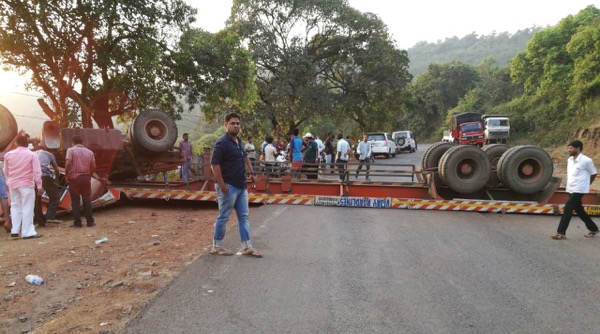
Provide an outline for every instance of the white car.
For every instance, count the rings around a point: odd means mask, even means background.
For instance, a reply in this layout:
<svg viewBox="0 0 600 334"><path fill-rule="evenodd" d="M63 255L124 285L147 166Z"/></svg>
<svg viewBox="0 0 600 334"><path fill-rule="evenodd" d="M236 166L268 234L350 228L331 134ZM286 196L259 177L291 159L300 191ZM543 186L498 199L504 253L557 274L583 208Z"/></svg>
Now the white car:
<svg viewBox="0 0 600 334"><path fill-rule="evenodd" d="M406 130L402 131L397 131L393 132L392 137L397 145L399 151L407 151L411 153L417 151L417 143L416 139L411 131Z"/></svg>
<svg viewBox="0 0 600 334"><path fill-rule="evenodd" d="M397 148L396 144L392 138L389 133L383 132L372 132L367 134L367 140L371 143L372 151L372 156L379 155L384 155L388 158L396 156L397 152Z"/></svg>

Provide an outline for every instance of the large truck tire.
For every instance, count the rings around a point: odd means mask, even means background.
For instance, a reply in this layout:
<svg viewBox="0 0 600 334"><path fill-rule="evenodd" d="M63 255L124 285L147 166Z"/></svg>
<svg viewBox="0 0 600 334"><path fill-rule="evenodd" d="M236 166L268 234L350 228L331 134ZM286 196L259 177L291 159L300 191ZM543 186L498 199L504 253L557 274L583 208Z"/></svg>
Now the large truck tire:
<svg viewBox="0 0 600 334"><path fill-rule="evenodd" d="M490 176L490 163L488 157L482 150L477 147L469 145L462 145L453 147L447 150L442 156L439 163L439 170L441 178L446 185L451 189L462 194L470 194L480 190L486 185Z"/></svg>
<svg viewBox="0 0 600 334"><path fill-rule="evenodd" d="M455 147L455 145L451 143L445 142L439 142L434 144L427 149L423 155L422 160L422 169L424 170L438 167L439 161L443 154L451 148ZM439 173L437 173L434 178L436 185L444 185L443 181L439 175Z"/></svg>
<svg viewBox="0 0 600 334"><path fill-rule="evenodd" d="M542 190L551 179L553 172L553 163L551 157L546 151L539 147L531 145L524 145L511 148L504 153L499 160L497 173L502 183L513 191L523 194L532 194Z"/></svg>
<svg viewBox="0 0 600 334"><path fill-rule="evenodd" d="M177 139L177 127L174 120L164 112L156 109L152 109L141 112L135 119L131 131L132 140L135 149L143 153L158 153L167 151L172 148Z"/></svg>
<svg viewBox="0 0 600 334"><path fill-rule="evenodd" d="M4 150L18 134L18 128L16 120L12 114L7 108L0 104L0 151Z"/></svg>
<svg viewBox="0 0 600 334"><path fill-rule="evenodd" d="M503 154L509 149L509 145L499 144L492 144L490 145L485 145L482 149L487 156L490 163L490 177L486 185L487 188L495 188L502 182L498 176L497 171L498 167L498 162Z"/></svg>

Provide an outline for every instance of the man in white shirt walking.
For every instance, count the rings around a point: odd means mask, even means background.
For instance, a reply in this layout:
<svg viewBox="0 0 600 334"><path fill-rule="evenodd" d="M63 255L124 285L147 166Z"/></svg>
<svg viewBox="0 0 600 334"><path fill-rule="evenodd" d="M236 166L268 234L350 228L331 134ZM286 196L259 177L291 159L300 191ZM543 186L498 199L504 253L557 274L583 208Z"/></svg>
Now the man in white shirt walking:
<svg viewBox="0 0 600 334"><path fill-rule="evenodd" d="M349 160L350 146L348 142L344 139L342 133L339 133L337 137L338 138L337 147L337 153L336 162L338 169L340 180L344 180L344 177L346 166Z"/></svg>
<svg viewBox="0 0 600 334"><path fill-rule="evenodd" d="M582 206L582 196L589 192L590 186L597 174L597 171L592 160L581 153L583 149L583 143L578 140L573 140L568 147L569 158L567 162L567 179L566 190L569 194L569 198L565 204L563 213L557 230L557 234L551 235L552 239L558 240L562 240L566 239L566 231L568 227L574 210L582 221L584 222L589 232L583 236L588 237L595 237L599 231L598 227L591 219Z"/></svg>
<svg viewBox="0 0 600 334"><path fill-rule="evenodd" d="M359 159L359 165L356 171L355 178L358 178L359 173L362 169L363 165L366 165L366 180L369 180L370 166L372 152L371 151L371 145L368 141L368 136L364 133L363 139L358 145L357 149L357 153L360 155L358 161Z"/></svg>

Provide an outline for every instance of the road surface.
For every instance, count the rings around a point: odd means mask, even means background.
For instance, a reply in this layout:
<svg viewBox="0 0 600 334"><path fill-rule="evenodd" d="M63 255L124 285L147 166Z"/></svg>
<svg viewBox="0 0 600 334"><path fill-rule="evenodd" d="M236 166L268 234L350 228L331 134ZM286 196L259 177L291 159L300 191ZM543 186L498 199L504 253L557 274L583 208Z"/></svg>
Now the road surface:
<svg viewBox="0 0 600 334"><path fill-rule="evenodd" d="M457 212L266 205L259 208L251 218L254 245L266 255L260 260L239 255L224 257L206 254L194 262L128 326L126 333L534 333L600 333L600 265L598 259L600 238L584 239L585 226L575 217L568 232L569 240L557 241L548 238L556 229L558 218L552 216L488 214ZM225 240L227 248L236 249L239 243L237 228L230 226Z"/></svg>

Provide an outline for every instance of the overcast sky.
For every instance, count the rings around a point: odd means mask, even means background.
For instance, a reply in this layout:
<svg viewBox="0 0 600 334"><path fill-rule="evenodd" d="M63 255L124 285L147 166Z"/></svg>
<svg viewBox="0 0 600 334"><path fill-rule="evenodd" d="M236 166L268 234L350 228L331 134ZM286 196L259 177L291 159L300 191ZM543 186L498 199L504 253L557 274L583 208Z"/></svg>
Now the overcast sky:
<svg viewBox="0 0 600 334"><path fill-rule="evenodd" d="M454 36L459 38L474 32L480 35L488 35L495 31L499 33L504 32L514 33L519 30L536 26L544 27L557 24L560 20L568 15L573 15L591 4L600 7L600 0L560 0L556 1L542 0L506 0L502 1L476 0L416 0L412 1L376 0L348 0L351 6L363 12L372 12L376 14L387 24L399 48L408 49L420 41L435 42ZM189 4L197 8L199 12L197 25L206 30L214 32L224 27L224 22L228 18L233 0L186 0Z"/></svg>

